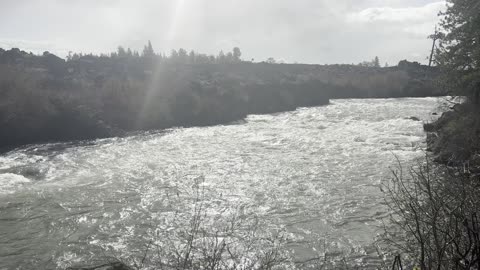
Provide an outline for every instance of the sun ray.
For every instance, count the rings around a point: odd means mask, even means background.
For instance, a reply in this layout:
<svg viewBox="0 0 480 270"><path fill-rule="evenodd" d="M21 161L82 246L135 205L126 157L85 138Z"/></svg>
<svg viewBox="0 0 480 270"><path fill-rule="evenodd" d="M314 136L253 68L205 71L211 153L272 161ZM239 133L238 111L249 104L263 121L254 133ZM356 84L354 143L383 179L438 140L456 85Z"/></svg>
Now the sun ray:
<svg viewBox="0 0 480 270"><path fill-rule="evenodd" d="M182 19L184 10L185 0L177 0L175 6L174 5L173 15L169 30L167 35L167 39L170 43L171 42L175 39L177 33L179 21Z"/></svg>
<svg viewBox="0 0 480 270"><path fill-rule="evenodd" d="M161 67L158 63L158 61L155 61L155 66L151 71L151 76L148 88L146 92L142 107L138 116L136 125L141 128L145 123L145 119L148 119L148 114L150 109L154 106L161 106L161 104L152 104L153 97L161 91L162 91L161 86ZM164 44L165 48L173 48L175 38L178 31L178 25L180 20L181 22L184 12L185 0L177 0L175 5L173 7L173 15L170 26L167 36L166 44Z"/></svg>

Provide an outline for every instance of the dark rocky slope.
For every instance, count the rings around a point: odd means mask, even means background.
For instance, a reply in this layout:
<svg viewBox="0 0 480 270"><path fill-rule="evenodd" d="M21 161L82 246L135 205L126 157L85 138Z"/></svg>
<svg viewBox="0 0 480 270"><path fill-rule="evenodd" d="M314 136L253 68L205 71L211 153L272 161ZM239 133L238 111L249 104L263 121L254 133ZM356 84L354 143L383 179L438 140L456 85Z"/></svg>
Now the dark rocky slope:
<svg viewBox="0 0 480 270"><path fill-rule="evenodd" d="M432 151L437 162L444 164L456 166L465 166L467 169L478 170L474 168L480 168L480 120L478 117L480 110L477 105L468 102L463 104L457 104L452 107L450 111L444 112L436 122L424 124L424 128L427 133L427 138L428 150Z"/></svg>
<svg viewBox="0 0 480 270"><path fill-rule="evenodd" d="M41 142L88 139L122 135L130 131L160 129L178 126L196 126L220 124L242 119L249 114L261 114L292 110L298 107L323 105L328 103L330 98L355 98L425 96L441 95L433 83L437 73L435 69L404 61L394 68L376 68L347 65L327 65L277 64L244 62L240 61L211 63L183 62L144 56L83 56L67 61L47 52L39 56L16 49L6 51L0 49L0 149L25 144Z"/></svg>

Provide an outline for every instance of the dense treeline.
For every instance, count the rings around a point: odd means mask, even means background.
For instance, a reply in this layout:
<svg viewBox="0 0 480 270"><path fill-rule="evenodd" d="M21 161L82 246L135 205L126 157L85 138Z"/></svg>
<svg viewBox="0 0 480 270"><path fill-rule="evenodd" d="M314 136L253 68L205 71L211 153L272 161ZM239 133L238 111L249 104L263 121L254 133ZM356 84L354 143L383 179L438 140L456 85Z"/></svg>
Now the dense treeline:
<svg viewBox="0 0 480 270"><path fill-rule="evenodd" d="M227 53L220 52L217 56L200 54L182 49L172 51L170 55L156 54L150 42L141 53L119 47L117 52L107 55L92 55L70 54L65 60L47 52L37 55L16 49L0 51L0 147L11 146L44 141L82 139L121 135L127 131L169 128L175 126L209 125L223 123L241 119L250 114L270 113L289 110L302 106L314 106L327 104L330 98L396 97L440 95L433 82L436 75L436 69L405 61L400 62L398 66L386 68L346 65L319 65L256 63L241 60L240 48Z"/></svg>

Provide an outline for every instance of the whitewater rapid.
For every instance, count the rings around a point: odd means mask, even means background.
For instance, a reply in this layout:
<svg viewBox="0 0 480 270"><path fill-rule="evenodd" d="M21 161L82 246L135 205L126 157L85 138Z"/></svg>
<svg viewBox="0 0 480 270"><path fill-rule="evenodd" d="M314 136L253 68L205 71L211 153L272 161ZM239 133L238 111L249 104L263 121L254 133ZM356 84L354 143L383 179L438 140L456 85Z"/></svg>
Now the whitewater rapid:
<svg viewBox="0 0 480 270"><path fill-rule="evenodd" d="M141 251L153 229L165 232L187 222L200 188L208 216L220 218L234 212L258 218L264 230L282 230L288 237L288 245L294 258L307 258L318 255L320 245L334 252L355 253L361 263L368 264L368 255L374 252L372 244L388 211L383 204L383 195L380 189L381 182L390 176L389 168L395 165L397 159L407 163L423 156L426 146L422 124L435 118L432 113L440 111L441 98L402 98L398 99L356 99L332 100L330 105L268 115L250 115L245 120L230 124L207 127L179 128L155 132L147 132L123 138L111 138L92 141L36 145L25 147L0 155L0 269L32 269L39 266L46 269L67 266L72 263L92 260L100 251L110 256L133 256Z"/></svg>

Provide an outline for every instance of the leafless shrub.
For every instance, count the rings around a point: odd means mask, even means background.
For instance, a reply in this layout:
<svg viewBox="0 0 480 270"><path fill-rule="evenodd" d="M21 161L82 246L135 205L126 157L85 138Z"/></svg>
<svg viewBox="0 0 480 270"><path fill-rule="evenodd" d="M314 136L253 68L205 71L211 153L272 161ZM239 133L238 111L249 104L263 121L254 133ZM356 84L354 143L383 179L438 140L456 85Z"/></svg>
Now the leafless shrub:
<svg viewBox="0 0 480 270"><path fill-rule="evenodd" d="M275 232L267 231L259 218L238 210L214 215L209 214L209 210L205 203L205 194L201 180L197 179L194 202L187 227L184 223L185 218L180 213L176 213L172 223L172 229L168 230L157 228L153 230L148 243L143 254L129 260L128 264L135 269L208 269L212 270L263 269L280 269L289 264L288 253L285 248L286 236L282 231Z"/></svg>
<svg viewBox="0 0 480 270"><path fill-rule="evenodd" d="M427 156L426 158L410 168L403 168L399 161L398 168L392 170L393 178L385 184L386 202L392 211L390 221L395 225L387 228L383 240L403 255L404 267L420 267L420 269L480 269L480 244L479 237L480 229L478 221L480 197L480 184L479 177L459 169L433 164ZM395 259L394 269L402 269L399 262L401 258Z"/></svg>

